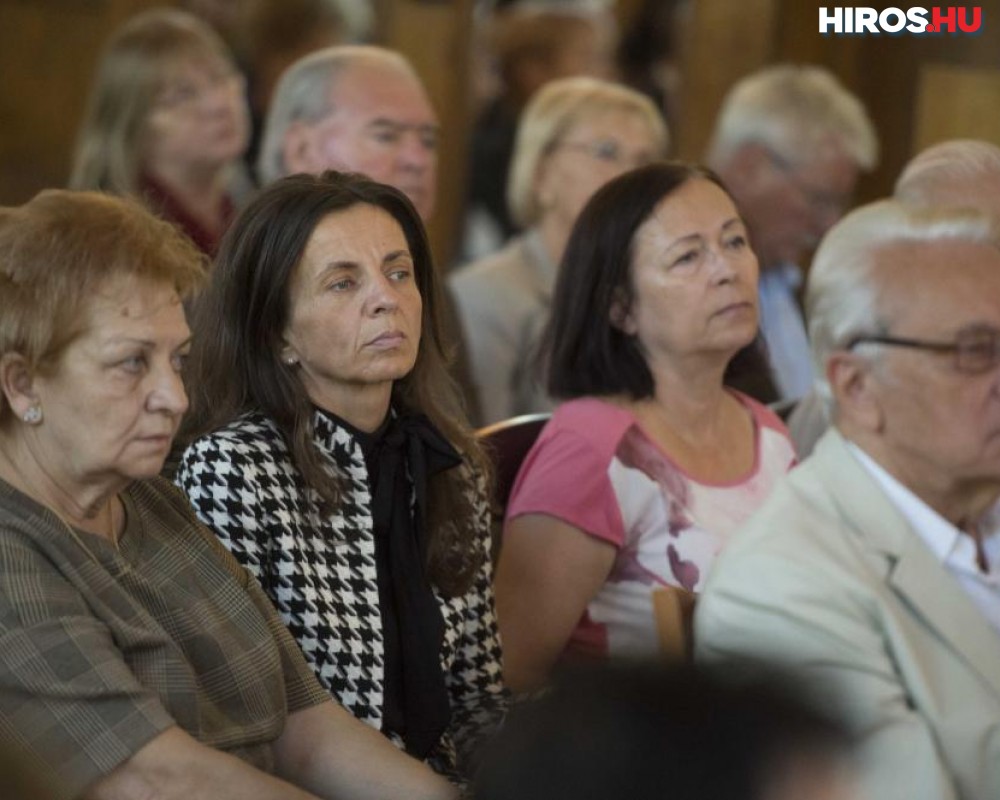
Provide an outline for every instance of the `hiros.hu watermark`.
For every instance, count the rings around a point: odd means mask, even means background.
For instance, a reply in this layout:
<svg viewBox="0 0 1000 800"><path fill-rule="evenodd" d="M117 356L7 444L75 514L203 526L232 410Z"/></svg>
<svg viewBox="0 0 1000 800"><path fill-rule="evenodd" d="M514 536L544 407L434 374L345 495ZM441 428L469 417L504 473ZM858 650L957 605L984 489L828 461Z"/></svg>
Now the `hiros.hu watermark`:
<svg viewBox="0 0 1000 800"><path fill-rule="evenodd" d="M966 7L948 6L899 8L892 7L881 10L870 7L853 6L849 7L819 7L819 33L824 34L938 34L976 34L982 30L983 18L981 6Z"/></svg>

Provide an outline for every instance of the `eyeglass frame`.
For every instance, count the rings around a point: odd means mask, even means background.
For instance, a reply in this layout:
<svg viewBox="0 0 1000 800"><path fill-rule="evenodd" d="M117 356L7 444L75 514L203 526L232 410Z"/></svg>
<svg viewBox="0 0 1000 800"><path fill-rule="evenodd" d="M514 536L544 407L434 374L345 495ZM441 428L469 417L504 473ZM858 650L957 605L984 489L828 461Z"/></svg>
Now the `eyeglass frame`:
<svg viewBox="0 0 1000 800"><path fill-rule="evenodd" d="M241 92L245 85L245 78L237 68L225 65L226 67L201 73L198 81L182 81L173 83L167 82L154 97L153 106L154 110L187 112L200 106L204 98L224 88L230 91L238 88Z"/></svg>
<svg viewBox="0 0 1000 800"><path fill-rule="evenodd" d="M616 141L609 139L603 139L590 142L555 139L545 150L546 154L550 154L560 149L568 149L586 153L590 157L601 162L618 166L623 166L629 169L635 169L653 163L656 159L655 155L643 160L627 157L623 152L622 146Z"/></svg>
<svg viewBox="0 0 1000 800"><path fill-rule="evenodd" d="M922 350L944 354L949 353L954 355L953 365L958 372L971 375L986 373L1000 365L1000 330L987 327L977 327L958 332L954 342L945 342L881 334L859 335L852 338L844 348L849 351L862 344L876 344ZM970 366L968 362L970 355L974 358L977 351L987 340L991 342L991 354L988 363L984 362L977 366ZM963 365L963 353L967 355ZM976 336L978 341L971 342Z"/></svg>

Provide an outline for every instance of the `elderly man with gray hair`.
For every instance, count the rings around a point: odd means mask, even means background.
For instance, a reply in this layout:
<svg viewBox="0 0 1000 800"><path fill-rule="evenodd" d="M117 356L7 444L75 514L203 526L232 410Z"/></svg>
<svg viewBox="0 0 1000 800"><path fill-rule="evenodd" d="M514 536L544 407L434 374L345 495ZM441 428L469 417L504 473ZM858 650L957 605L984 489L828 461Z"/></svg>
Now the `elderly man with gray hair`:
<svg viewBox="0 0 1000 800"><path fill-rule="evenodd" d="M731 383L765 401L798 399L810 390L813 378L808 342L797 296L802 281L801 262L848 207L860 172L874 168L879 154L875 130L863 106L832 74L820 67L787 65L767 67L740 80L725 97L707 153L707 163L720 175L734 197L749 230L762 269L759 282L761 330L766 358L758 342L737 356L730 372Z"/></svg>
<svg viewBox="0 0 1000 800"><path fill-rule="evenodd" d="M895 199L917 206L965 207L977 210L1000 219L1000 148L981 140L955 139L936 144L922 151L907 164L897 180L894 192ZM808 456L829 424L826 406L820 394L815 389L797 403L787 420L788 427L800 458Z"/></svg>
<svg viewBox="0 0 1000 800"><path fill-rule="evenodd" d="M265 124L257 170L262 185L297 172L318 174L328 169L362 173L376 181L395 187L408 197L425 223L432 217L436 201L439 124L424 86L410 63L399 52L369 45L343 45L323 49L303 57L287 69L278 83ZM442 292L441 309L445 349L450 355L450 371L460 387L469 417L478 417L478 405L451 295Z"/></svg>
<svg viewBox="0 0 1000 800"><path fill-rule="evenodd" d="M436 197L438 122L422 83L409 62L397 52L374 46L345 45L318 50L294 63L280 78L266 119L258 165L258 177L263 185L289 174L300 172L317 174L327 169L357 172L405 192L425 222L432 215Z"/></svg>
<svg viewBox="0 0 1000 800"><path fill-rule="evenodd" d="M885 200L851 213L826 236L814 260L807 294L814 348L834 421L809 460L792 472L717 561L697 608L695 641L699 657L760 655L785 660L804 672L829 679L833 698L860 738L865 795L880 800L994 800L1000 796L1000 537L996 502L1000 494L1000 230L992 218L971 211L920 209Z"/></svg>

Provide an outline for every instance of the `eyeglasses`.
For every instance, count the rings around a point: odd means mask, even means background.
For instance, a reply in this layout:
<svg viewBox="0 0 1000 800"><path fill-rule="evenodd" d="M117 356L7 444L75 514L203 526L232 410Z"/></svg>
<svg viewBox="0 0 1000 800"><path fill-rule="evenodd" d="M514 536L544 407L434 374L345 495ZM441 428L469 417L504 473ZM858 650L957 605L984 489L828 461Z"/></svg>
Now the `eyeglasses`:
<svg viewBox="0 0 1000 800"><path fill-rule="evenodd" d="M205 97L222 88L232 90L243 85L242 76L234 70L220 68L215 70L208 70L195 79L184 79L168 83L158 95L155 102L160 109L187 111L197 107Z"/></svg>
<svg viewBox="0 0 1000 800"><path fill-rule="evenodd" d="M548 148L549 152L561 149L573 150L583 152L595 160L619 167L630 169L641 167L651 163L655 158L650 154L644 153L636 155L629 155L625 153L621 145L616 141L609 139L588 142L556 141Z"/></svg>
<svg viewBox="0 0 1000 800"><path fill-rule="evenodd" d="M771 150L767 150L768 155L772 163L784 174L787 179L806 201L810 207L818 213L825 215L840 216L849 203L849 198L837 193L811 185L802 180L795 165L790 161Z"/></svg>
<svg viewBox="0 0 1000 800"><path fill-rule="evenodd" d="M862 344L875 344L910 348L952 355L954 365L957 371L968 374L981 374L996 368L1000 363L1000 331L989 328L979 328L959 332L954 342L942 342L884 335L862 335L851 340L845 348L849 351Z"/></svg>

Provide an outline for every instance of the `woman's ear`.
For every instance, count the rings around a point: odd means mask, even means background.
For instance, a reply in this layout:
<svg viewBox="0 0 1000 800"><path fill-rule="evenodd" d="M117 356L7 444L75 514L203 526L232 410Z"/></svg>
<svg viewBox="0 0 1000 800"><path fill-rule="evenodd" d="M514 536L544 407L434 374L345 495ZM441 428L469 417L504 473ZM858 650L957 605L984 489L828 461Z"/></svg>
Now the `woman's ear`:
<svg viewBox="0 0 1000 800"><path fill-rule="evenodd" d="M282 363L290 367L296 366L299 362L299 357L294 348L291 344L284 342L279 353L279 357Z"/></svg>
<svg viewBox="0 0 1000 800"><path fill-rule="evenodd" d="M40 401L35 390L33 373L27 361L20 353L11 352L0 356L0 389L6 401L11 406L12 410L19 418L23 418L31 409L39 407Z"/></svg>
<svg viewBox="0 0 1000 800"><path fill-rule="evenodd" d="M550 159L548 155L543 153L537 162L532 180L532 190L538 210L542 216L555 205L555 194L557 190L552 184L551 178Z"/></svg>
<svg viewBox="0 0 1000 800"><path fill-rule="evenodd" d="M609 316L610 322L612 326L629 336L634 336L637 332L637 328L629 299L623 289L619 288L614 294L610 309Z"/></svg>

